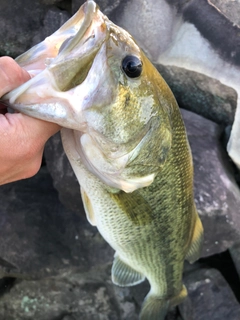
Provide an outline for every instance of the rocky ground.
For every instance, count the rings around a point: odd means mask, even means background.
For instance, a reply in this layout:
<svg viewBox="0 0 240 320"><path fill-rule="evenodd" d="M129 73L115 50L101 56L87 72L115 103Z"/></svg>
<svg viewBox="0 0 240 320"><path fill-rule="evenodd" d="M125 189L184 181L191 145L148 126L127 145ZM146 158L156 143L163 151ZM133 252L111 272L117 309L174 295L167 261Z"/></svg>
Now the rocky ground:
<svg viewBox="0 0 240 320"><path fill-rule="evenodd" d="M111 283L110 272L113 255L113 251L94 228L86 220L80 197L78 184L62 148L60 137L57 133L47 144L42 168L34 178L0 186L0 320L137 320L142 301L150 288L147 282L132 288L118 288ZM182 110L193 155L195 175L195 200L205 231L205 237L201 259L193 265L185 265L184 280L190 296L178 307L168 313L167 320L240 320L240 314L240 183L239 172L227 155L226 146L233 121L237 103L237 94L235 90L208 76L182 68L157 64L156 66L172 89ZM0 0L0 55L17 56L53 32L77 10L82 1L32 0L7 1ZM114 1L102 0L99 3L102 9L114 19L119 20L121 10L126 10L127 2L123 0ZM140 17L144 12L138 12Z"/></svg>

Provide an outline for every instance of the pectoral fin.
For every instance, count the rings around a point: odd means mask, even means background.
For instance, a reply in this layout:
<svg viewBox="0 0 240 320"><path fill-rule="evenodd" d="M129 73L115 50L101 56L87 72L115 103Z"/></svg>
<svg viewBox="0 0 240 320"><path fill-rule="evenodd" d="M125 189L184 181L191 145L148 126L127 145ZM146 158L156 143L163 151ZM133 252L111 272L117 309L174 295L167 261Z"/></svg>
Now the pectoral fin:
<svg viewBox="0 0 240 320"><path fill-rule="evenodd" d="M81 194L84 207L86 214L88 220L91 225L96 226L96 224L94 212L91 202L85 191L84 191L82 187L81 188Z"/></svg>
<svg viewBox="0 0 240 320"><path fill-rule="evenodd" d="M191 263L195 262L200 256L201 249L203 240L203 229L202 224L200 219L197 214L197 216L193 234L191 243L189 249L185 258L187 260Z"/></svg>
<svg viewBox="0 0 240 320"><path fill-rule="evenodd" d="M112 280L114 284L121 286L132 286L140 283L144 281L145 279L144 275L140 273L133 269L119 258L120 257L116 255L112 266Z"/></svg>

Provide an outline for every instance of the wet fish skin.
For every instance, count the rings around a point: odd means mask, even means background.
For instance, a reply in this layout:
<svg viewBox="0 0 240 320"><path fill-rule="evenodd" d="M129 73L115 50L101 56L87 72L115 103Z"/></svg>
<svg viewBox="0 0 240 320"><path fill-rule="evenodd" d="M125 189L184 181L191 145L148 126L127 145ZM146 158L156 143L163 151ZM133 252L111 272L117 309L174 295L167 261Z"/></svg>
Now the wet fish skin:
<svg viewBox="0 0 240 320"><path fill-rule="evenodd" d="M202 239L202 226L195 207L193 192L193 169L191 155L183 122L176 101L166 83L129 34L109 21L97 8L93 1L88 1L80 10L82 24L73 35L73 41L66 37L58 43L58 48L62 48L56 58L52 57L46 68L26 84L15 90L7 96L13 108L32 116L62 125L62 139L65 151L81 186L81 193L88 220L92 225L96 226L104 238L116 251L112 269L112 279L115 284L122 286L131 286L148 279L151 289L144 302L140 317L141 320L163 320L169 308L181 302L187 293L182 283L183 262L186 258L191 263L199 257ZM137 57L142 63L142 71L139 77L131 78L124 73L122 62L127 55ZM30 50L26 59L22 58L26 67L32 64ZM36 58L37 47L34 51L34 63L42 62L41 54ZM64 34L68 34L65 27Z"/></svg>

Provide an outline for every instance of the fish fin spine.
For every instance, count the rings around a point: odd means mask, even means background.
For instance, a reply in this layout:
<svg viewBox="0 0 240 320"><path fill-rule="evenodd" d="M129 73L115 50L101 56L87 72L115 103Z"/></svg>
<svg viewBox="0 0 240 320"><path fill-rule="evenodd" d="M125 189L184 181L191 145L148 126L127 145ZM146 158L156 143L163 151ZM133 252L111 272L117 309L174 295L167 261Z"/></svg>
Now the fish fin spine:
<svg viewBox="0 0 240 320"><path fill-rule="evenodd" d="M190 263L194 263L195 261L199 259L201 252L202 245L203 241L203 227L200 219L197 213L196 214L196 220L192 237L190 245L187 253L185 259L189 261Z"/></svg>
<svg viewBox="0 0 240 320"><path fill-rule="evenodd" d="M115 255L115 258L113 262L112 269L112 282L117 285L120 286L131 286L136 285L144 281L145 280L145 276L132 268L127 264L121 260L121 258L117 255Z"/></svg>

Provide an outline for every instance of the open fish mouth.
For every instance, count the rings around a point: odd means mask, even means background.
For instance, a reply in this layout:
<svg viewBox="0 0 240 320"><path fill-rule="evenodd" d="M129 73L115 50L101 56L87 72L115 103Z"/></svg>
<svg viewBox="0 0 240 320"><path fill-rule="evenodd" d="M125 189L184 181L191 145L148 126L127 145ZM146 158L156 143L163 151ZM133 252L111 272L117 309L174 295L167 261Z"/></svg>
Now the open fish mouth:
<svg viewBox="0 0 240 320"><path fill-rule="evenodd" d="M81 114L81 99L85 100L86 88L80 89L81 85L86 78L91 67L95 57L108 37L107 17L101 13L95 2L90 0L83 4L77 13L58 30L46 39L23 54L16 59L19 65L27 70L34 77L19 87L4 96L2 99L4 103L16 110L26 114L46 121L55 122L64 127L78 130L82 130L84 126L83 121L76 121L76 119L82 119Z"/></svg>
<svg viewBox="0 0 240 320"><path fill-rule="evenodd" d="M83 45L83 43L87 41L89 37L95 38L97 29L90 28L93 21L99 19L98 8L95 2L91 1L87 1L76 13L73 17L66 22L66 23L50 36L46 38L46 39L18 57L16 58L16 62L30 73L35 75L43 70L52 63L54 58L58 57L55 64L71 53L71 55L68 60L81 54L79 47Z"/></svg>
<svg viewBox="0 0 240 320"><path fill-rule="evenodd" d="M136 100L137 88L141 87L141 77L127 78L122 65L123 60L126 56L136 58L142 67L140 57L141 53L140 49L132 38L126 31L115 25L102 13L94 1L89 0L81 7L77 13L56 32L45 40L17 58L17 62L34 76L28 81L4 96L3 101L15 110L36 118L55 123L70 130L65 130L64 146L69 158L81 159L86 168L108 186L128 192L150 185L153 181L158 170L158 163L149 165L143 170L143 164L148 162L146 154L143 161L137 160L139 154L151 141L153 130L150 130L152 121L157 121L153 127L159 128L159 122L153 110L146 105L147 102L153 103L152 98L145 100L144 92L142 97L136 105L136 112L132 112L132 105ZM131 166L135 166L133 175L131 171Z"/></svg>

